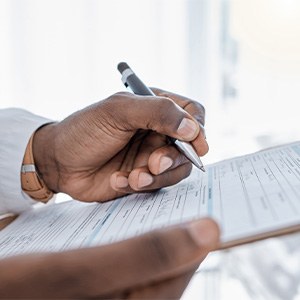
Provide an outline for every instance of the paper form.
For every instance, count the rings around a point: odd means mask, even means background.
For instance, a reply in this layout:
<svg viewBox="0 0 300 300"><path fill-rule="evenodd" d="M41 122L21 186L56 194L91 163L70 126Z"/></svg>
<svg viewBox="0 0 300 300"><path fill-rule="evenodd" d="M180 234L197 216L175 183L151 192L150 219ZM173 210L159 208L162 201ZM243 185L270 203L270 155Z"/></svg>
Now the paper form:
<svg viewBox="0 0 300 300"><path fill-rule="evenodd" d="M48 251L61 251L69 249L99 245L113 242L138 235L153 229L165 227L170 225L195 219L204 216L210 216L217 220L222 230L221 240L225 244L232 241L258 235L259 234L293 226L300 226L300 142L290 144L239 157L206 166L206 174L195 169L190 177L178 184L161 190L155 193L135 194L101 204L90 204L73 201L46 206L25 212L6 228L0 232L0 257L33 252Z"/></svg>

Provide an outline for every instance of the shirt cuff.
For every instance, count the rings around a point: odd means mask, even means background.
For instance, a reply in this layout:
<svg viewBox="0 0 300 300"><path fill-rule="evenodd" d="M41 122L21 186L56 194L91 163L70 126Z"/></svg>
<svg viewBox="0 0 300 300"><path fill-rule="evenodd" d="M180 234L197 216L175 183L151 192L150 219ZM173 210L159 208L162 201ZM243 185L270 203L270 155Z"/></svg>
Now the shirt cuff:
<svg viewBox="0 0 300 300"><path fill-rule="evenodd" d="M54 121L36 115L22 109L12 108L0 110L0 215L7 213L19 213L31 207L31 205L37 203L22 191L21 185L20 174L23 158L27 144L33 132L43 125Z"/></svg>

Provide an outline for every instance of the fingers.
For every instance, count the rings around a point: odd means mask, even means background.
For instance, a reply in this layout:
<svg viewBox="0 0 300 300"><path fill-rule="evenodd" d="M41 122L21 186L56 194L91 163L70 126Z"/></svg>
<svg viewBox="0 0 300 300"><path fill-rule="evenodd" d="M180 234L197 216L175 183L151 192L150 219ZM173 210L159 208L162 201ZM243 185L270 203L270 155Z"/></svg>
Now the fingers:
<svg viewBox="0 0 300 300"><path fill-rule="evenodd" d="M192 143L199 156L203 156L208 152L209 148L206 139L205 131L204 127L205 123L205 109L203 105L197 101L192 100L183 96L179 95L156 88L151 88L155 94L162 97L166 97L172 99L175 103L181 107L191 115L196 120L197 120L200 126L200 131L197 137Z"/></svg>
<svg viewBox="0 0 300 300"><path fill-rule="evenodd" d="M192 163L188 162L173 169L171 169L161 174L155 175L151 174L151 173L147 167L143 167L137 168L130 172L120 171L112 174L110 180L111 187L115 190L121 193L130 193L142 191L148 191L155 190L178 183L178 182L187 177L188 177L192 169Z"/></svg>
<svg viewBox="0 0 300 300"><path fill-rule="evenodd" d="M150 173L146 167L133 170L128 177L128 181L131 188L135 191L146 191L159 189L163 187L169 186L177 183L183 179L189 176L192 169L192 165L188 162L176 168L155 176Z"/></svg>
<svg viewBox="0 0 300 300"><path fill-rule="evenodd" d="M191 141L197 137L200 131L199 123L186 111L169 98L163 97L142 96L138 96L127 93L118 93L106 101L106 110L114 112L114 119L120 129L127 130L134 130L141 129L150 130L182 140Z"/></svg>
<svg viewBox="0 0 300 300"><path fill-rule="evenodd" d="M111 187L116 191L123 194L131 193L135 192L156 190L166 186L172 185L189 176L192 168L192 165L189 160L172 145L168 145L155 149L155 146L152 150L152 144L148 145L150 146L141 147L139 155L136 159L136 163L132 171L119 171L115 172L111 175L110 182ZM153 137L149 141L153 141L153 145L159 146L158 145L160 138L156 136L156 142ZM150 154L148 152L144 153L144 151L151 149Z"/></svg>
<svg viewBox="0 0 300 300"><path fill-rule="evenodd" d="M82 250L82 257L81 264L89 264L91 269L85 267L85 280L78 285L78 289L82 288L91 293L89 296L97 296L114 294L129 291L155 284L187 273L191 270L205 258L208 252L218 247L219 239L219 230L217 224L210 219L201 219L201 220L181 226L153 232L131 239L117 243L101 247ZM171 296L173 291L169 291Z"/></svg>
<svg viewBox="0 0 300 300"><path fill-rule="evenodd" d="M181 165L189 162L189 160L173 146L168 145L163 147L159 148L152 152L150 156L148 161L148 165L149 169L152 174L157 175L162 173L170 169L174 169Z"/></svg>
<svg viewBox="0 0 300 300"><path fill-rule="evenodd" d="M204 126L205 124L205 109L203 105L197 101L194 101L186 97L173 93L156 88L151 88L152 90L157 96L170 98L171 99L178 105L188 112L200 123Z"/></svg>

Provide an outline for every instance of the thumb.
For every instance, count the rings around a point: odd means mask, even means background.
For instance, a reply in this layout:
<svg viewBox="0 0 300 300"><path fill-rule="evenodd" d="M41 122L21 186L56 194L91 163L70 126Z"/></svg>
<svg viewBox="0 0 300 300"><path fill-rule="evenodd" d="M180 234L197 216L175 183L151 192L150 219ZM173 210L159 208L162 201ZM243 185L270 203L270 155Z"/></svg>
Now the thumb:
<svg viewBox="0 0 300 300"><path fill-rule="evenodd" d="M97 252L97 263L99 266L99 274L85 281L88 286L87 290L99 295L100 294L108 295L114 292L119 291L119 292L141 286L146 286L151 283L156 282L177 276L191 270L205 258L209 251L217 249L219 241L219 236L220 232L217 224L211 219L205 218L187 224L183 226L176 226L162 230L158 230L130 239L117 243L104 246L100 248L89 249L90 252ZM102 283L101 290L97 290L99 281ZM111 265L119 266L117 272ZM95 264L94 259L91 263Z"/></svg>
<svg viewBox="0 0 300 300"><path fill-rule="evenodd" d="M111 105L111 110L118 111L118 117L117 121L119 125L124 127L125 130L135 130L139 129L152 130L161 134L185 141L192 141L197 137L200 131L200 127L197 121L187 112L169 98L165 97L147 96L139 96L124 92L113 95L106 104Z"/></svg>

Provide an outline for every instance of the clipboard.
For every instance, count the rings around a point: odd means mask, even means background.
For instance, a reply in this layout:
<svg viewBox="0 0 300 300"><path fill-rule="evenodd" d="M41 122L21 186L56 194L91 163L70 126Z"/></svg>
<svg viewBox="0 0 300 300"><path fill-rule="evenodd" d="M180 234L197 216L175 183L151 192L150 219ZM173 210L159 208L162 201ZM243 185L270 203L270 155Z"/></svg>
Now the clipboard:
<svg viewBox="0 0 300 300"><path fill-rule="evenodd" d="M13 222L0 232L0 257L22 253L31 253L32 249L36 251L47 251L51 249L59 251L77 248L102 245L127 239L147 232L152 230L183 223L203 217L213 217L221 227L221 240L220 249L226 249L231 247L264 239L300 231L300 142L297 142L230 159L206 166L207 173L194 171L189 178L175 185L153 193L132 194L115 200L103 203L84 203L76 201L48 205L24 212Z"/></svg>
<svg viewBox="0 0 300 300"><path fill-rule="evenodd" d="M287 227L280 228L278 229L260 233L252 236L247 236L239 238L238 239L224 242L221 242L219 249L220 250L231 248L233 247L242 245L259 241L270 238L280 237L281 236L295 233L300 232L300 224L295 224L295 225Z"/></svg>

